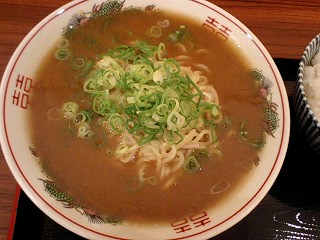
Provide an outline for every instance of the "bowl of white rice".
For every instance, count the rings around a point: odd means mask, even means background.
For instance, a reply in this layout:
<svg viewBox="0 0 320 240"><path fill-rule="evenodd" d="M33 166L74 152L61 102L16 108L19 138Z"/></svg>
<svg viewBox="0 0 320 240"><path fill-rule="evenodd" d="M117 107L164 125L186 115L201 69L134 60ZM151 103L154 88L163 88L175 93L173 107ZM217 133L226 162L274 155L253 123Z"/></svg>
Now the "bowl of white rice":
<svg viewBox="0 0 320 240"><path fill-rule="evenodd" d="M297 83L296 88L294 94L294 105L302 135L313 150L320 154L320 33L317 36L313 38L305 49L299 64L297 79Z"/></svg>

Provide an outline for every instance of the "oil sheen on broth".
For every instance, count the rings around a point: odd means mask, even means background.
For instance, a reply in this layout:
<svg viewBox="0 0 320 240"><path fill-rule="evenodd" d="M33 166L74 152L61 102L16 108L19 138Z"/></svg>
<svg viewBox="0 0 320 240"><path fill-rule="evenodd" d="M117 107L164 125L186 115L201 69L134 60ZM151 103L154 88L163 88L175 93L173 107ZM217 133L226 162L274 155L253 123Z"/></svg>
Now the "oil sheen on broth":
<svg viewBox="0 0 320 240"><path fill-rule="evenodd" d="M71 54L61 61L55 57L57 46L54 47L40 68L33 89L30 120L33 139L44 170L60 189L71 196L80 205L91 209L103 216L112 216L126 221L145 222L161 222L174 220L186 215L201 212L208 208L217 206L244 181L246 174L254 167L258 160L259 149L249 142L264 143L264 100L259 94L257 83L252 74L252 70L244 56L239 53L231 40L226 41L211 33L200 24L185 17L169 13L156 12L156 13L133 11L117 14L112 17L100 17L89 21L82 26L66 35L66 39L63 43ZM213 135L203 135L201 142L214 137L214 143L208 145L202 150L180 150L185 154L194 154L200 166L194 173L187 173L180 163L180 168L175 170L172 163L163 164L161 171L158 161L145 160L143 164L138 163L140 155L136 152L126 163L114 156L123 135L110 130L110 123L96 113L92 113L93 118L90 123L91 136L84 138L79 137L76 129L66 117L55 119L54 114L59 115L59 110L64 103L72 102L77 103L80 109L92 110L92 95L83 91L83 84L90 76L90 71L94 71L96 63L101 60L106 52L119 46L130 45L137 41L146 43L152 47L164 43L166 50L165 58L174 58L182 66L191 66L193 73L199 72L209 80L207 84L213 86L219 97L218 109L220 118L210 131ZM240 137L241 128L245 126L247 141ZM193 108L198 105L199 96L194 98ZM159 22L168 26L154 28ZM199 117L210 118L207 112ZM173 149L169 147L164 153L168 153ZM189 163L193 168L195 163Z"/></svg>

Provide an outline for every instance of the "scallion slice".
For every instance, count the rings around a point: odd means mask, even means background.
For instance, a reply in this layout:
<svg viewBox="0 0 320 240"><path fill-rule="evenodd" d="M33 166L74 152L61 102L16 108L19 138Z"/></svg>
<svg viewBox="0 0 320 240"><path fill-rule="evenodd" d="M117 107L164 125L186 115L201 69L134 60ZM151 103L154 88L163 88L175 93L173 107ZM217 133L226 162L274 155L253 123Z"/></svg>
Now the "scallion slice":
<svg viewBox="0 0 320 240"><path fill-rule="evenodd" d="M192 174L196 172L200 169L200 165L197 160L193 155L191 155L187 157L183 165L183 169L184 169L186 173Z"/></svg>

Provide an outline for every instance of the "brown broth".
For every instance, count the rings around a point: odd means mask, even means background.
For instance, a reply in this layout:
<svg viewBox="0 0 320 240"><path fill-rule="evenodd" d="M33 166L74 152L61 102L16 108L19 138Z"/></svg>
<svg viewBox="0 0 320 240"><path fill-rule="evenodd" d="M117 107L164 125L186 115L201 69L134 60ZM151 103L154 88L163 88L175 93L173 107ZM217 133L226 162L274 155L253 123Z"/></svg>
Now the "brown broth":
<svg viewBox="0 0 320 240"><path fill-rule="evenodd" d="M74 101L79 103L82 107L90 108L89 98L82 90L83 77L76 77L77 71L71 69L69 64L63 61L57 61L51 52L40 68L33 91L31 106L31 122L34 141L41 160L41 164L46 172L59 188L73 197L77 203L94 210L100 214L137 222L157 222L170 221L215 206L236 188L256 162L258 158L258 150L241 140L238 135L241 122L246 118L251 140L262 138L264 125L264 106L247 60L230 41L224 41L210 33L198 23L182 16L160 13L152 14L135 12L117 15L111 23L103 17L92 20L85 26L68 35L73 56L95 60L97 55L104 53L110 48L136 40L145 40L153 44L165 43L170 57L174 57L183 53L165 37L172 32L182 24L187 26L193 45L185 42L188 50L193 58L192 62L186 64L202 63L207 65L212 72L208 76L209 80L214 86L218 93L223 113L232 119L232 125L226 129L222 124L217 126L217 131L222 157L213 156L210 160L204 161L199 172L195 174L183 174L183 169L178 173L182 175L176 183L165 191L156 186L146 185L137 192L128 192L126 185L129 179L135 176L137 172L137 166L133 163L124 164L106 155L106 147L98 147L90 141L79 138L69 130L66 121L52 121L47 118L47 111L54 107L60 107L64 102ZM164 37L156 38L151 38L145 35L146 30L158 21L163 19L170 19L171 25L162 32ZM221 180L227 181L231 185L227 190L215 195L210 194L210 189ZM206 48L211 53L201 54L196 54L193 49ZM111 145L115 142L112 134L107 137L107 144Z"/></svg>

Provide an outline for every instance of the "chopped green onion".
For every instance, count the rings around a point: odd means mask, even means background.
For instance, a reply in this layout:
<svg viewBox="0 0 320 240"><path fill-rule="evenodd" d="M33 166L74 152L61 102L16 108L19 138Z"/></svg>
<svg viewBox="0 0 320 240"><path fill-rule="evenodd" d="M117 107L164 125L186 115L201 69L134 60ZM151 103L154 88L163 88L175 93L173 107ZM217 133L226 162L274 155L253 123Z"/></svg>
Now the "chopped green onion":
<svg viewBox="0 0 320 240"><path fill-rule="evenodd" d="M172 74L175 75L179 73L180 73L180 66L178 62L174 59L170 58L171 59L166 59L164 62L164 68L169 76Z"/></svg>
<svg viewBox="0 0 320 240"><path fill-rule="evenodd" d="M106 95L97 95L93 98L92 103L92 108L94 112L99 114L100 115L108 118L111 114L119 112L121 107L115 102L108 99Z"/></svg>
<svg viewBox="0 0 320 240"><path fill-rule="evenodd" d="M88 122L92 121L93 115L90 111L84 110L80 110L82 111L77 112L74 117L74 121L76 124L80 124L87 121Z"/></svg>
<svg viewBox="0 0 320 240"><path fill-rule="evenodd" d="M214 124L212 124L211 127L210 131L211 130L212 141L213 143L217 143L218 142L218 138L216 132L215 128L216 130L216 125Z"/></svg>
<svg viewBox="0 0 320 240"><path fill-rule="evenodd" d="M150 134L146 136L141 138L140 142L138 143L141 147L142 146L152 141L155 137L155 135L151 134Z"/></svg>
<svg viewBox="0 0 320 240"><path fill-rule="evenodd" d="M191 155L187 157L183 165L183 169L184 169L186 173L188 173L192 174L196 172L200 169L200 165L197 160L193 155Z"/></svg>
<svg viewBox="0 0 320 240"><path fill-rule="evenodd" d="M69 119L73 118L77 111L78 111L78 107L79 108L77 103L73 102L68 102L62 105L64 106L62 108L64 112L64 116L68 119Z"/></svg>
<svg viewBox="0 0 320 240"><path fill-rule="evenodd" d="M116 133L120 134L126 131L131 134L134 134L137 141L140 146L146 144L155 139L157 135L167 131L166 137L170 144L177 144L183 140L182 133L184 127L191 126L195 127L199 124L203 124L214 133L214 129L211 128L213 120L217 118L220 113L218 107L213 103L202 103L203 93L196 83L187 75L182 75L180 65L174 58L165 58L166 54L166 49L165 44L161 43L157 46L149 45L144 42L137 42L131 46L123 45L111 50L104 54L100 55L101 59L97 63L84 82L83 86L83 90L90 95L92 102L91 106L94 113L102 117L109 122L112 130ZM124 97L120 101L113 96L117 91Z"/></svg>
<svg viewBox="0 0 320 240"><path fill-rule="evenodd" d="M120 145L116 150L116 154L121 155L126 153L129 149L130 148L126 145Z"/></svg>
<svg viewBox="0 0 320 240"><path fill-rule="evenodd" d="M135 134L138 129L139 129L141 125L139 124L137 123L139 122L132 120L134 119L128 119L126 122L126 127L127 131L131 134Z"/></svg>
<svg viewBox="0 0 320 240"><path fill-rule="evenodd" d="M203 97L203 93L202 92L196 83L192 82L194 81L188 76L190 75L186 75L186 78L193 87L195 88L199 95L197 107L198 105L198 108L201 102Z"/></svg>
<svg viewBox="0 0 320 240"><path fill-rule="evenodd" d="M185 117L178 112L177 111L173 111L168 115L167 122L167 129L170 130L175 131L179 130L184 126L185 122Z"/></svg>
<svg viewBox="0 0 320 240"><path fill-rule="evenodd" d="M64 48L60 48L56 50L54 54L55 58L61 61L64 61L68 59L71 55L71 51L68 49Z"/></svg>
<svg viewBox="0 0 320 240"><path fill-rule="evenodd" d="M164 60L164 58L166 54L166 48L164 43L160 43L158 47L157 54L158 60Z"/></svg>
<svg viewBox="0 0 320 240"><path fill-rule="evenodd" d="M80 57L73 59L72 62L72 67L74 70L78 70L84 67L85 65L85 59Z"/></svg>
<svg viewBox="0 0 320 240"><path fill-rule="evenodd" d="M86 61L86 62L84 66L81 74L79 75L82 76L87 76L88 74L91 70L94 64L95 63L91 60L90 60Z"/></svg>
<svg viewBox="0 0 320 240"><path fill-rule="evenodd" d="M69 42L66 38L62 38L61 41L60 39L57 45L57 48L65 48L69 47L70 43Z"/></svg>
<svg viewBox="0 0 320 240"><path fill-rule="evenodd" d="M92 136L93 135L93 131L92 131L90 126L87 122L83 122L78 129L78 136L81 138L87 138Z"/></svg>
<svg viewBox="0 0 320 240"><path fill-rule="evenodd" d="M219 114L218 106L216 105L212 105L212 111L211 112L212 116L217 117Z"/></svg>
<svg viewBox="0 0 320 240"><path fill-rule="evenodd" d="M180 25L178 29L174 32L170 34L169 35L169 39L173 42L177 42L185 38L186 36L186 29L185 25Z"/></svg>
<svg viewBox="0 0 320 240"><path fill-rule="evenodd" d="M241 123L240 127L240 131L239 134L240 138L247 142L247 143L255 148L260 149L264 146L265 142L265 135L263 135L261 139L257 139L253 141L249 141L248 138L249 133L246 127L246 119L244 119Z"/></svg>
<svg viewBox="0 0 320 240"><path fill-rule="evenodd" d="M171 144L175 144L175 145L180 143L181 141L182 143L183 137L179 132L180 131L170 131L169 134L169 143Z"/></svg>
<svg viewBox="0 0 320 240"><path fill-rule="evenodd" d="M152 26L150 30L151 37L152 36L157 38L160 37L162 35L162 31L160 27L158 26Z"/></svg>
<svg viewBox="0 0 320 240"><path fill-rule="evenodd" d="M118 113L114 113L112 114L111 114L108 120L111 126L112 130L118 133L123 133L125 130L125 122L122 118Z"/></svg>

